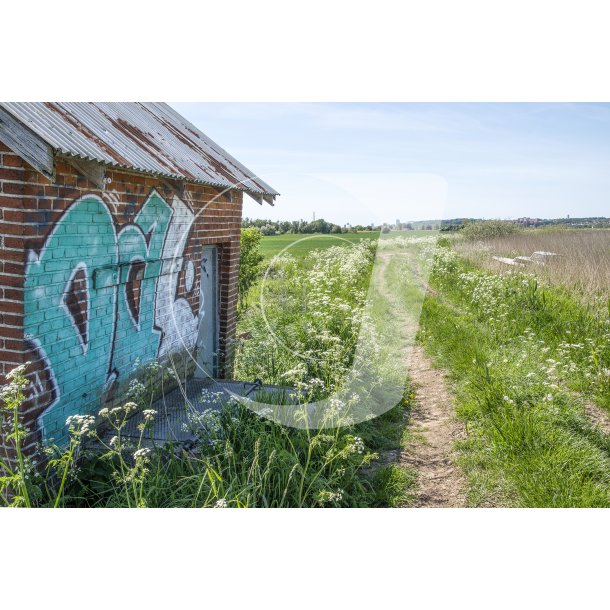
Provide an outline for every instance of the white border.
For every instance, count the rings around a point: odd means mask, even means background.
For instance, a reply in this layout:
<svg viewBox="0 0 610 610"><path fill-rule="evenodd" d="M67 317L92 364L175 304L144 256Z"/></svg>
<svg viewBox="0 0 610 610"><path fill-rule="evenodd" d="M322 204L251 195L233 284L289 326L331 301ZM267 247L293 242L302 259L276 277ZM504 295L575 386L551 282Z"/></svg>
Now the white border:
<svg viewBox="0 0 610 610"><path fill-rule="evenodd" d="M556 2L551 0L391 2L312 2L292 6L278 0L230 3L150 2L146 5L109 0L103 5L62 0L52 3L32 0L27 6L6 2L2 9L4 62L0 98L14 101L166 99L169 90L174 101L610 101L610 79L606 78L610 48L604 1ZM599 510L477 511L180 511L0 511L3 552L3 601L7 607L66 608L79 599L103 598L107 604L138 608L201 606L287 608L384 608L389 606L435 608L538 608L591 607L606 600L607 512ZM150 32L164 32L173 43L158 45ZM69 562L69 576L57 579L59 561Z"/></svg>
<svg viewBox="0 0 610 610"><path fill-rule="evenodd" d="M186 0L175 0L170 4L152 0L146 4L107 0L103 6L62 0L51 3L32 0L25 11L20 3L4 3L2 10L2 29L3 60L0 99L19 101L85 101L94 100L114 101L164 99L175 101L603 101L610 99L607 59L610 55L607 4L599 0L495 0L450 0L412 1L378 0L374 2L312 0L289 11L282 0L272 0L192 3ZM158 44L160 33L170 36L171 44ZM40 68L28 73L26 66Z"/></svg>
<svg viewBox="0 0 610 610"><path fill-rule="evenodd" d="M280 608L313 609L457 608L482 609L592 608L607 600L607 566L591 549L591 544L604 551L610 542L605 510L553 510L467 509L359 510L355 509L242 511L237 509L175 510L37 511L0 511L0 516L11 520L11 527L3 529L3 547L11 558L3 564L4 604L11 608L66 609L81 599L103 598L103 604L123 608ZM46 569L37 569L32 561L41 552L49 563ZM69 570L58 580L57 561L69 562ZM94 591L103 586L102 597ZM24 534L31 542L23 545Z"/></svg>

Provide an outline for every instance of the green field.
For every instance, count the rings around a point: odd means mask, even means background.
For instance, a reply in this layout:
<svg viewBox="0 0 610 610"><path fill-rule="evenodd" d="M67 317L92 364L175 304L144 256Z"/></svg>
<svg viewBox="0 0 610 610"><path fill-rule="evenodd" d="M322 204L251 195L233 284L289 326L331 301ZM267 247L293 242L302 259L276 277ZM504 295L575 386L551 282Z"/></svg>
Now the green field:
<svg viewBox="0 0 610 610"><path fill-rule="evenodd" d="M263 237L261 241L261 252L267 260L278 254L285 248L296 242L300 242L290 248L287 252L296 257L303 257L310 251L314 249L324 249L333 246L342 245L346 245L366 239L377 239L379 234L377 231L366 231L357 233L348 233L339 235L321 234L287 234Z"/></svg>
<svg viewBox="0 0 610 610"><path fill-rule="evenodd" d="M287 252L298 258L302 257L312 250L317 249L325 249L332 246L342 245L346 245L366 239L378 239L379 235L379 231L364 231L356 233L347 233L338 235L328 234L287 234L263 237L261 243L261 252L267 260L278 254L284 249L291 244L298 241L299 243L290 248ZM390 235L401 235L410 236L429 235L435 233L431 231L404 231L400 232L391 232Z"/></svg>

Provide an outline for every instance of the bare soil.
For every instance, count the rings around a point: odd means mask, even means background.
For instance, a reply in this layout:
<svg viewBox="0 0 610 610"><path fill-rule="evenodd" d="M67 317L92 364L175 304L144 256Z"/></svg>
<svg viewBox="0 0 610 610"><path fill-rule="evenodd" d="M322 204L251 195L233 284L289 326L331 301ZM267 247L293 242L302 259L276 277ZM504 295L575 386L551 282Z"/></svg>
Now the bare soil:
<svg viewBox="0 0 610 610"><path fill-rule="evenodd" d="M409 505L415 507L465 507L465 479L455 462L454 443L465 435L463 429L454 416L454 402L444 372L435 368L421 346L413 346L407 360L409 377L414 388L416 405L412 413L410 427L413 439L401 453L398 460L415 468L418 474L418 484L414 501Z"/></svg>
<svg viewBox="0 0 610 610"><path fill-rule="evenodd" d="M585 412L593 424L593 425L597 427L605 434L610 434L610 418L609 414L597 405L589 400L585 399L584 404Z"/></svg>
<svg viewBox="0 0 610 610"><path fill-rule="evenodd" d="M403 352L410 382L415 394L415 406L411 414L409 429L411 440L406 447L397 454L396 460L400 463L409 465L417 471L418 479L414 499L408 503L410 507L447 508L464 507L466 503L465 488L465 479L455 461L454 444L465 435L463 427L455 417L453 397L444 371L435 367L422 346L414 345L406 348ZM382 252L379 256L381 264L381 271L385 275L389 256ZM411 320L405 319L400 321L405 324L414 324ZM392 299L391 291L387 291L387 298Z"/></svg>

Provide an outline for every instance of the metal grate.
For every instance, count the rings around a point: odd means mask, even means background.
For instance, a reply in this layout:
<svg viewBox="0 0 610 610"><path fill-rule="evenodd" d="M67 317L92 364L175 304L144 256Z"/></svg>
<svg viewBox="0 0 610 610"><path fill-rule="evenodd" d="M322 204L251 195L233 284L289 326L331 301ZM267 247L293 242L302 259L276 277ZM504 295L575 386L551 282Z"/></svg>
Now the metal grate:
<svg viewBox="0 0 610 610"><path fill-rule="evenodd" d="M153 424L146 432L143 444L162 444L168 442L189 443L196 440L196 436L187 429L190 413L203 413L206 409L219 410L231 399L230 392L242 396L255 396L259 393L278 396L291 400L294 392L293 388L261 384L259 380L252 382L190 378L179 387L169 392L156 401L151 406L157 413ZM139 439L141 434L138 426L145 420L141 411L132 416L121 431L121 436L126 439ZM108 437L113 435L108 433Z"/></svg>

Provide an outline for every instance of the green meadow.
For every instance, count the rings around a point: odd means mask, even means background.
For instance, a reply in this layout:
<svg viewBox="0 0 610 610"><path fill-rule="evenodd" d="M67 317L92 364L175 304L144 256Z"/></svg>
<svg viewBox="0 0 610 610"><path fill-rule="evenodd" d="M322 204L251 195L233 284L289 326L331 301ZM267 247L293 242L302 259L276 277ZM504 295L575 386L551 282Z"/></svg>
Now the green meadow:
<svg viewBox="0 0 610 610"><path fill-rule="evenodd" d="M299 259L312 250L322 249L326 249L333 246L340 246L351 245L359 242L365 239L371 239L376 240L379 235L379 231L362 231L364 232L340 234L287 234L263 237L261 241L261 253L267 261L288 247L287 252Z"/></svg>
<svg viewBox="0 0 610 610"><path fill-rule="evenodd" d="M362 231L357 233L333 234L287 234L262 237L260 253L268 260L293 244L295 244L286 251L296 258L301 258L307 255L310 251L324 249L334 246L346 246L365 240L377 240L379 236L379 231ZM402 235L411 237L418 236L431 235L431 231L393 231L388 235L397 236Z"/></svg>

